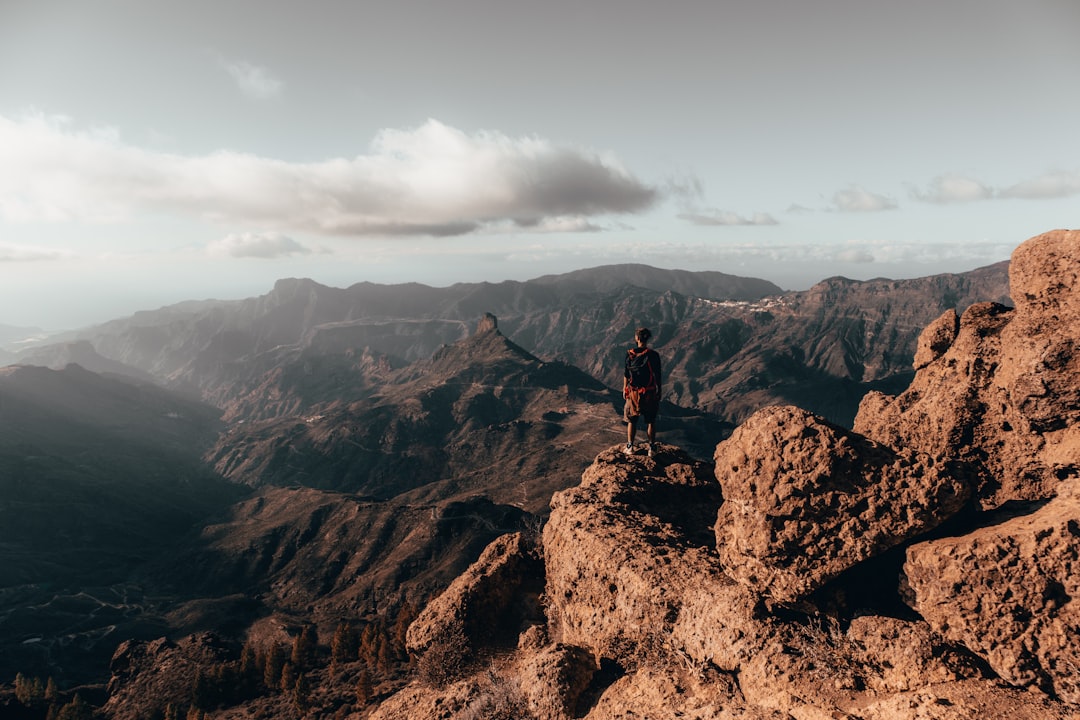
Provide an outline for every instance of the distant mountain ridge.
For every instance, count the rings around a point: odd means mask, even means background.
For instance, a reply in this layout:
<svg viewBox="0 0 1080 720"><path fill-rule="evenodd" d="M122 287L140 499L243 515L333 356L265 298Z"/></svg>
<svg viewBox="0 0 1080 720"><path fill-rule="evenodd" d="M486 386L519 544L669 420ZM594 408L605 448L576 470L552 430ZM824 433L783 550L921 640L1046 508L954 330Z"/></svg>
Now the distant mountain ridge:
<svg viewBox="0 0 1080 720"><path fill-rule="evenodd" d="M675 269L665 270L642 264L617 264L585 269L559 274L541 276L528 282L584 292L611 292L626 286L633 286L660 292L672 291L684 295L709 299L753 301L769 296L782 294L784 290L771 282L755 278L742 277L715 271L691 271Z"/></svg>
<svg viewBox="0 0 1080 720"><path fill-rule="evenodd" d="M594 268L522 282L462 283L439 289L421 284L383 285L359 283L347 288L330 288L308 279L282 279L265 295L240 301L187 303L116 320L80 333L102 357L136 368L170 387L196 392L237 419L296 412L319 398L294 396L281 383L319 368L358 388L370 385L372 373L430 357L438 348L468 336L468 326L488 311L496 315L506 336L540 358L571 363L611 386L620 384L622 346L629 345L635 328L645 324L654 330L654 344L665 358L668 398L682 406L706 410L736 421L769 402L797 402L838 422L850 423L860 396L872 387L896 391L908 380L917 330L950 306L960 310L980 298L1008 301L1007 262L973 271L908 280L855 281L832 277L807 291L783 293L772 283L718 273L658 269L632 264Z"/></svg>

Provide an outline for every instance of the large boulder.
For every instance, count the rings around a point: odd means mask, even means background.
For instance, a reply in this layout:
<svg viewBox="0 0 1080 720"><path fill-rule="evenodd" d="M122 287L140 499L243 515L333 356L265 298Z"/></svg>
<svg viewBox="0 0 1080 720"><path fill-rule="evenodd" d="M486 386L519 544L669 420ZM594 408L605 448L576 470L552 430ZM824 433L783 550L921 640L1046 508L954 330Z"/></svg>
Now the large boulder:
<svg viewBox="0 0 1080 720"><path fill-rule="evenodd" d="M534 716L548 720L567 720L577 716L576 709L582 694L588 686L597 669L595 656L583 648L558 644L540 648L535 653L522 653L525 657L521 660L518 679L527 704Z"/></svg>
<svg viewBox="0 0 1080 720"><path fill-rule="evenodd" d="M854 424L854 430L890 447L913 447L940 462L958 462L968 469L980 507L991 509L1010 501L1051 498L1060 479L1077 473L1080 436L1080 355L1077 351L1080 322L1080 231L1057 230L1028 240L1014 252L1010 266L1010 280L1015 309L992 303L980 303L967 308L954 331L949 312L927 327L919 339L914 380L906 391L895 398L871 391L864 399Z"/></svg>
<svg viewBox="0 0 1080 720"><path fill-rule="evenodd" d="M544 531L544 552L552 639L590 649L596 656L630 669L669 655L677 647L698 662L707 662L722 668L734 668L758 648L768 629L754 617L754 603L746 589L726 577L711 547L711 524L721 497L709 466L665 445L656 460L625 457L617 447L599 455L583 475L581 485L556 494L552 500L552 512Z"/></svg>
<svg viewBox="0 0 1080 720"><path fill-rule="evenodd" d="M932 529L957 512L968 498L968 487L950 474L950 468L923 454L905 449L892 449L830 423L794 406L775 406L758 411L716 448L716 474L726 500L719 510L715 529L717 548L726 572L756 592L779 602L791 602L810 593L849 568L904 541Z"/></svg>
<svg viewBox="0 0 1080 720"><path fill-rule="evenodd" d="M904 572L912 606L943 636L981 655L1000 676L1015 685L1037 687L1075 705L1080 702L1080 479L1061 484L1060 495L1036 511L959 537L941 538L909 547Z"/></svg>

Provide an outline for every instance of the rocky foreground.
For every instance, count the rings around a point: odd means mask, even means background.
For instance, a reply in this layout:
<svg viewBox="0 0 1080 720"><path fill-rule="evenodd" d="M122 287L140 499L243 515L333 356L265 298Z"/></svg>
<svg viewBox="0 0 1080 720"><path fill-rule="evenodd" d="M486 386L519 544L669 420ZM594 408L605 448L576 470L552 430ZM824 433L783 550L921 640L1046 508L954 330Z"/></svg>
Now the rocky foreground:
<svg viewBox="0 0 1080 720"><path fill-rule="evenodd" d="M1054 231L1028 241L1014 252L1009 275L1015 309L987 302L941 316L920 336L914 383L897 397L871 393L862 403L853 430L845 430L792 406L760 410L717 447L712 467L666 445L654 459L609 450L598 455L578 486L556 494L541 538L516 533L501 538L410 626L407 639L422 678L383 701L372 718L790 718L935 719L1080 717L1080 316L1080 231Z"/></svg>

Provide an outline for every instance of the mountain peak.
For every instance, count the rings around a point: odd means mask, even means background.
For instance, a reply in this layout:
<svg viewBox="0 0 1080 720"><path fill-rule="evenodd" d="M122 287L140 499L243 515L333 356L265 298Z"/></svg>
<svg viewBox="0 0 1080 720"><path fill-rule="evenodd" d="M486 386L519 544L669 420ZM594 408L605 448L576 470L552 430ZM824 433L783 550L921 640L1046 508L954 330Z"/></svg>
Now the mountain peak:
<svg viewBox="0 0 1080 720"><path fill-rule="evenodd" d="M497 330L498 323L497 318L493 313L485 313L479 320L475 334L479 335Z"/></svg>

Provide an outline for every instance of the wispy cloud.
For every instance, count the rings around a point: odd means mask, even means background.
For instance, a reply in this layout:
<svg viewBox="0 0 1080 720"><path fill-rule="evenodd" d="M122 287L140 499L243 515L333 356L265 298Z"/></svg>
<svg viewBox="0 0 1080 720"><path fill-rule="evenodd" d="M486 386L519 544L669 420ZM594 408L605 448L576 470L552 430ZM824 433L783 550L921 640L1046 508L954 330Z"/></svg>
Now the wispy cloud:
<svg viewBox="0 0 1080 720"><path fill-rule="evenodd" d="M759 226L778 225L777 220L768 213L759 212L747 217L733 212L721 211L716 210L696 213L681 213L679 218L700 226Z"/></svg>
<svg viewBox="0 0 1080 720"><path fill-rule="evenodd" d="M916 263L934 267L949 262L973 263L991 263L1008 257L1016 245L1007 243L976 242L936 243L863 240L838 243L727 243L723 244L637 243L619 246L623 255L636 261L661 265L689 267L745 261L796 264L804 263L825 264L837 263L886 266L907 263Z"/></svg>
<svg viewBox="0 0 1080 720"><path fill-rule="evenodd" d="M1002 197L1027 199L1060 198L1080 194L1080 173L1060 170L1052 170L1038 177L1021 182L1004 189L999 193Z"/></svg>
<svg viewBox="0 0 1080 720"><path fill-rule="evenodd" d="M1080 173L1063 170L1050 170L1036 177L1021 181L1004 188L995 188L973 178L957 174L947 174L934 178L925 190L913 187L910 194L913 199L925 202L940 204L958 203L994 199L1049 199L1069 197L1080 194Z"/></svg>
<svg viewBox="0 0 1080 720"><path fill-rule="evenodd" d="M857 185L853 185L847 188L836 192L833 197L833 207L840 212L877 212L896 209L898 206L896 201L890 197L869 191Z"/></svg>
<svg viewBox="0 0 1080 720"><path fill-rule="evenodd" d="M913 187L910 191L911 197L916 200L936 204L949 204L969 202L993 198L995 193L992 188L978 180L966 176L955 174L944 174L933 179L926 190Z"/></svg>
<svg viewBox="0 0 1080 720"><path fill-rule="evenodd" d="M256 258L268 259L293 255L309 255L312 251L286 235L270 232L272 233L232 233L219 240L212 243L207 247L208 254L219 257Z"/></svg>
<svg viewBox="0 0 1080 720"><path fill-rule="evenodd" d="M280 96L284 87L283 82L272 74L268 69L242 60L228 60L220 57L219 62L232 78L242 93L248 97L257 100L269 100Z"/></svg>
<svg viewBox="0 0 1080 720"><path fill-rule="evenodd" d="M632 213L648 209L658 200L659 191L626 171L613 157L532 137L513 138L492 130L469 134L432 119L415 128L381 130L364 154L312 163L293 163L228 150L195 157L156 152L125 144L116 132L76 131L67 120L38 114L17 121L0 116L0 217L21 221L77 221L116 222L143 211L170 212L234 224L253 225L277 232L289 231L348 236L461 235L509 223L521 227L584 229L584 219L598 215Z"/></svg>
<svg viewBox="0 0 1080 720"><path fill-rule="evenodd" d="M0 263L53 261L68 258L68 254L58 251L21 245L7 244L0 244Z"/></svg>
<svg viewBox="0 0 1080 720"><path fill-rule="evenodd" d="M677 217L694 225L703 226L754 226L777 225L778 223L772 215L764 212L758 212L748 216L733 212L705 206L705 190L704 183L694 175L683 175L669 178L664 184L665 195L673 199L680 210Z"/></svg>

